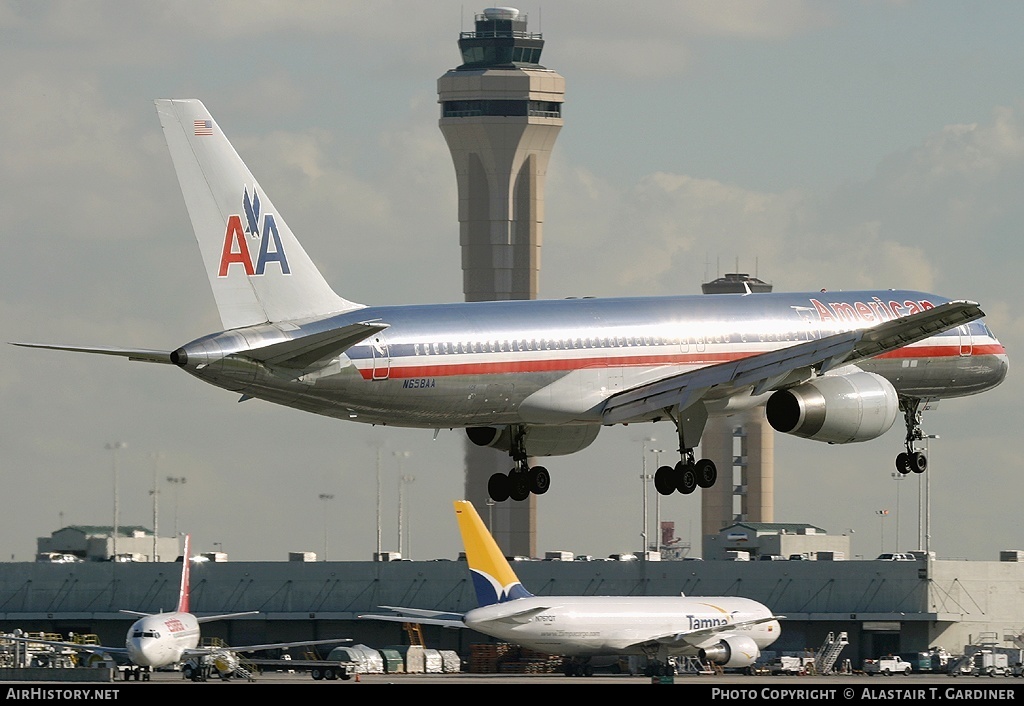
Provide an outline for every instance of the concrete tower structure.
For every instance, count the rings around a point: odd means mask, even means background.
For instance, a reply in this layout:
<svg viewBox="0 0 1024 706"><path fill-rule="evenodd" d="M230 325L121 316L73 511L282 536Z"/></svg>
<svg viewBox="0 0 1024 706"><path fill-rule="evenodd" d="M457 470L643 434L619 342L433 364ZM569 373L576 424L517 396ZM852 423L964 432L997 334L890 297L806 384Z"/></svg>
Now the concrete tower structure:
<svg viewBox="0 0 1024 706"><path fill-rule="evenodd" d="M712 488L702 490L702 507L701 532L704 557L709 556L708 538L718 535L721 529L737 522L751 522L766 523L774 522L774 431L766 421L764 406L759 407L728 417L710 419L702 437L701 446L702 454L715 462L720 474L718 481ZM731 273L701 286L704 294L771 292L771 285L746 274Z"/></svg>
<svg viewBox="0 0 1024 706"><path fill-rule="evenodd" d="M544 43L541 34L527 32L527 18L512 7L487 8L475 17L475 32L461 32L459 42L463 63L437 80L441 114L439 125L451 152L457 177L463 288L466 301L536 299L538 291L545 180L549 157L563 120L564 78L539 64ZM505 554L536 556L536 495L520 502L491 503L486 482L494 472L507 473L513 461L493 449L476 447L466 440L466 498L477 506Z"/></svg>

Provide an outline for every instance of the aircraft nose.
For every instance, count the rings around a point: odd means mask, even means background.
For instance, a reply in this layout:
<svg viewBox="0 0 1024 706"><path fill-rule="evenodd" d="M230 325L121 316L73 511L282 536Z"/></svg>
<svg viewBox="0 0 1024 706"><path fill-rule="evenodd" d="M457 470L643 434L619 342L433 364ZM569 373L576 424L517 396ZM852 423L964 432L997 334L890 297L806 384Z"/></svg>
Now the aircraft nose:
<svg viewBox="0 0 1024 706"><path fill-rule="evenodd" d="M157 641L151 638L141 637L143 638L133 638L127 646L130 660L135 664L141 666L152 666L158 661L159 657L160 647Z"/></svg>

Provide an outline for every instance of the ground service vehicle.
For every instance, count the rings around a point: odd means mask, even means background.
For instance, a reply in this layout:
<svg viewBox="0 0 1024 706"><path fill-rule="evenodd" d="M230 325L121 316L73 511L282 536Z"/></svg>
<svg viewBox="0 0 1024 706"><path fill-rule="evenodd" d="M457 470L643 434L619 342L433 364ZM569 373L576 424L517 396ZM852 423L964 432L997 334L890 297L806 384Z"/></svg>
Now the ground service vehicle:
<svg viewBox="0 0 1024 706"><path fill-rule="evenodd" d="M888 656L878 659L865 659L863 666L863 671L870 676L877 674L882 674L886 676L891 676L894 674L900 674L908 676L913 672L912 665L898 656Z"/></svg>

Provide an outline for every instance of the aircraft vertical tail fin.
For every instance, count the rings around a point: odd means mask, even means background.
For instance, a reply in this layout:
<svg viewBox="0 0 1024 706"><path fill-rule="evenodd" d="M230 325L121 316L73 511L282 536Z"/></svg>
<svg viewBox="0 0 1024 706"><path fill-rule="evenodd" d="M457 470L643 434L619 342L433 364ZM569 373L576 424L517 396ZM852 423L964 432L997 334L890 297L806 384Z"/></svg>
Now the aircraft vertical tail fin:
<svg viewBox="0 0 1024 706"><path fill-rule="evenodd" d="M521 583L472 504L468 501L454 501L454 507L479 607L531 596Z"/></svg>
<svg viewBox="0 0 1024 706"><path fill-rule="evenodd" d="M190 557L190 535L186 534L184 542L183 561L181 580L179 591L179 599L176 611L186 613L190 612L190 568L191 564Z"/></svg>
<svg viewBox="0 0 1024 706"><path fill-rule="evenodd" d="M223 325L229 329L269 322L293 320L361 308L337 295L327 283L203 104L197 100L162 100L155 101L160 121L201 252Z"/></svg>

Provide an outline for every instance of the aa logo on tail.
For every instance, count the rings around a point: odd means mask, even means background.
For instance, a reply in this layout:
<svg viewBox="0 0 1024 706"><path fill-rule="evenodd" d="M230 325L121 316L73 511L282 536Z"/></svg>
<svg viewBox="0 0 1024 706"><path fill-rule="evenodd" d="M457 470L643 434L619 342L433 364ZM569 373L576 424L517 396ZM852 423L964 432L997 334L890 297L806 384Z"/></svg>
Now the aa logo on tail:
<svg viewBox="0 0 1024 706"><path fill-rule="evenodd" d="M243 204L245 223L244 228L240 214L235 214L228 217L218 275L225 278L228 274L229 266L235 263L241 264L248 276L263 275L269 262L279 262L282 274L289 275L290 271L285 251L282 244L274 214L268 213L262 215L262 231L260 227L260 201L254 185L251 200L247 187L244 187ZM254 263L245 235L260 240L258 256Z"/></svg>

